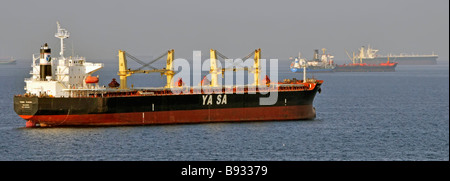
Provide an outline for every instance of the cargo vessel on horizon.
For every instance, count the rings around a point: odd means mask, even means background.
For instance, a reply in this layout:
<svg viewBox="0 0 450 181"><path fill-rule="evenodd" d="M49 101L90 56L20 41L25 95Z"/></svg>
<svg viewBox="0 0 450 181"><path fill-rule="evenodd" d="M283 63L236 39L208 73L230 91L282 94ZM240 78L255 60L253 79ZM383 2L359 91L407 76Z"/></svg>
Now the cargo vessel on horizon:
<svg viewBox="0 0 450 181"><path fill-rule="evenodd" d="M0 65L15 65L16 64L16 60L12 57L8 58L10 59L5 58L7 59L0 59Z"/></svg>
<svg viewBox="0 0 450 181"><path fill-rule="evenodd" d="M395 69L398 63L394 62L390 62L389 59L387 62L383 63L376 64L358 63L354 63L339 65L338 64L334 70L336 72L395 72Z"/></svg>
<svg viewBox="0 0 450 181"><path fill-rule="evenodd" d="M295 58L294 62L292 62L290 67L292 72L298 73L309 72L319 73L332 72L394 72L396 67L398 63L396 62L391 62L388 57L386 62L374 64L363 63L362 58L354 56L350 57L352 63L339 65L335 64L333 60L334 56L325 53L326 49L322 49L323 54L319 56L318 51L319 50L315 50L313 60L307 60L303 58L298 58L301 56Z"/></svg>
<svg viewBox="0 0 450 181"><path fill-rule="evenodd" d="M392 62L390 61L390 57L387 57L387 61L385 62L378 63L374 64L364 63L362 58L361 56L357 57L354 52L352 57L346 52L349 57L350 58L352 63L347 64L337 65L336 66L334 70L336 72L395 72L395 69L398 64L397 62Z"/></svg>
<svg viewBox="0 0 450 181"><path fill-rule="evenodd" d="M307 60L300 57L300 52L298 57L292 58L292 57L289 59L294 59L290 66L291 71L295 73L303 73L304 69L302 67L302 63L303 61L306 65L306 70L307 72L318 73L324 73L333 72L336 65L334 64L333 60L334 56L325 53L326 49L324 47L322 50L323 54L319 55L318 50L314 50L314 55L312 60Z"/></svg>
<svg viewBox="0 0 450 181"><path fill-rule="evenodd" d="M254 50L254 66L243 69L254 75L254 83L246 85L218 85L218 75L227 71L237 71L238 68L217 68L216 63L216 50L210 49L210 69L211 81L198 86L184 85L181 78L173 82L175 72L173 67L174 55L174 50L167 51L167 60L166 67L162 69L151 68L150 70L143 70L160 57L148 63L144 63L124 51L119 50L119 70L120 84L114 80L107 87L98 85L99 77L92 74L101 69L104 64L87 62L84 57L64 57L64 39L69 37L69 33L58 24L58 32L54 35L61 40L60 58L53 58L48 43L41 46L39 58L33 55L31 77L25 79L25 87L26 93L14 96L14 109L17 114L26 121L26 127L84 126L152 125L159 124L222 122L265 121L315 119L316 113L312 103L316 94L320 89L323 80L308 79L305 75L302 80L286 80L282 82L271 81L267 75L262 81L259 77L261 49ZM167 77L167 84L162 87L142 88L128 87L127 77L137 73L159 73ZM127 66L127 57L134 60L143 65L140 69L132 69ZM270 97L276 94L276 99L269 104L261 103L261 99Z"/></svg>
<svg viewBox="0 0 450 181"><path fill-rule="evenodd" d="M363 63L372 64L374 64L385 63L389 57L391 61L397 62L400 65L433 65L437 64L437 60L438 56L433 51L432 53L427 55L425 54L419 55L421 54L408 54L402 53L397 55L395 54L389 54L384 56L380 55L376 55L379 50L371 48L370 45L369 45L366 50L365 45L360 48L356 58L359 59L361 58Z"/></svg>

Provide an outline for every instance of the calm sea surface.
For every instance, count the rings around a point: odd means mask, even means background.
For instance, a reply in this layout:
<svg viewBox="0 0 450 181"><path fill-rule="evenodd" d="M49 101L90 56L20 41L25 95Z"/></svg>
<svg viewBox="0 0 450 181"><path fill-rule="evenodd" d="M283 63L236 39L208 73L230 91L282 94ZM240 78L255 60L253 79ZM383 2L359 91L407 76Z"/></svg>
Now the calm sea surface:
<svg viewBox="0 0 450 181"><path fill-rule="evenodd" d="M321 94L317 94L314 104L317 112L317 119L309 121L296 121L236 123L194 124L124 127L66 128L48 128L26 129L24 120L17 116L13 109L13 95L24 93L24 78L28 78L31 69L29 60L19 60L17 65L0 65L0 160L156 160L160 161L173 160L179 161L190 160L291 160L295 161L314 160L449 160L449 61L438 61L438 65L422 66L399 65L396 72L374 73L332 73L314 74L315 78L324 80ZM130 79L137 86L162 86L165 78L158 75L138 75ZM105 61L105 68L99 71L101 85L107 85L112 78L117 78L116 60ZM291 73L288 68L290 62L280 61L279 80L296 77L301 80L301 74Z"/></svg>

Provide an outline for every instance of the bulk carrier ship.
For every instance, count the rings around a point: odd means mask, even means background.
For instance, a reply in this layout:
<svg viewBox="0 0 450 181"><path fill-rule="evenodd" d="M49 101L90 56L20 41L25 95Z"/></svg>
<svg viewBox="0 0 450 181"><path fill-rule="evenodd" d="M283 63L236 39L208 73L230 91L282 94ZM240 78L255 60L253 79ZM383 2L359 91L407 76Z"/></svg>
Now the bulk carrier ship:
<svg viewBox="0 0 450 181"><path fill-rule="evenodd" d="M347 51L346 50L347 56L351 59L352 63L340 65L337 65L334 70L336 72L395 72L395 69L398 64L398 62L391 62L389 56L387 57L387 61L379 63L373 64L365 63L363 62L363 58L360 56L355 56L355 54L353 51L353 55L351 58ZM359 63L357 63L357 59L359 59Z"/></svg>
<svg viewBox="0 0 450 181"><path fill-rule="evenodd" d="M336 72L395 72L395 69L398 63L396 62L391 62L388 60L387 62L383 63L376 64L358 63L354 63L339 65L336 66L334 70Z"/></svg>
<svg viewBox="0 0 450 181"><path fill-rule="evenodd" d="M217 83L217 75L229 70L216 67L216 50L210 50L210 68L211 81L205 85L189 87L184 85L181 79L177 81L172 80L175 74L173 70L174 50L168 50L166 67L162 69L141 70L142 68L132 70L127 67L127 57L138 60L124 51L119 50L119 70L120 84L114 80L107 87L98 85L99 77L91 75L101 69L104 64L87 62L84 57L64 57L64 39L69 37L68 31L62 29L58 23L58 32L54 35L61 40L60 58L52 58L50 48L46 43L41 47L39 59L33 55L31 78L25 79L25 87L26 93L14 96L14 109L17 114L26 121L26 127L86 126L148 125L160 124L222 122L299 120L315 118L316 113L312 103L324 80L307 79L305 75L303 80L299 80L279 82L271 82L268 76L260 82L259 73L260 48L254 51L254 66L245 69L254 75L254 84L240 85L222 86ZM142 88L127 87L127 77L137 73L152 73L153 71L167 77L167 83L164 87ZM278 94L276 101L269 105L260 104L260 99L273 95ZM145 68L151 63L141 63ZM180 93L175 90L185 90ZM230 70L235 72L237 67Z"/></svg>

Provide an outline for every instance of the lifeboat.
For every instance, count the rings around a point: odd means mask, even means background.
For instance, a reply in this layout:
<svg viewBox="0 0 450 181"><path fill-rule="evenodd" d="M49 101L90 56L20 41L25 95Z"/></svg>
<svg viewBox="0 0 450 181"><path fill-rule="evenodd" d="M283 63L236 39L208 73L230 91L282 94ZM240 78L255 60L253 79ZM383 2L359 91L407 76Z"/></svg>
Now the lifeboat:
<svg viewBox="0 0 450 181"><path fill-rule="evenodd" d="M99 82L99 78L94 76L87 76L85 80L85 81L87 84L98 83Z"/></svg>

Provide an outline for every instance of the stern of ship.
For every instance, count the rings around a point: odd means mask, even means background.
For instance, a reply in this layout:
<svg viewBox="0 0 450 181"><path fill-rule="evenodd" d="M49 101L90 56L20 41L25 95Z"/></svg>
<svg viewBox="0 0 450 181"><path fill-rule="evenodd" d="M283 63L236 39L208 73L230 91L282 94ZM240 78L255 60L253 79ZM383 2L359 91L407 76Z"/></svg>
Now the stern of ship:
<svg viewBox="0 0 450 181"><path fill-rule="evenodd" d="M14 97L14 111L22 118L26 120L27 120L26 126L29 127L35 127L38 123L33 120L32 119L34 115L38 112L38 97L34 96L30 97L31 96L17 95L15 96Z"/></svg>

